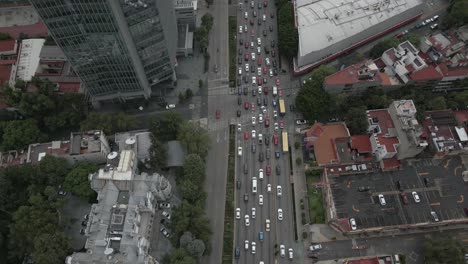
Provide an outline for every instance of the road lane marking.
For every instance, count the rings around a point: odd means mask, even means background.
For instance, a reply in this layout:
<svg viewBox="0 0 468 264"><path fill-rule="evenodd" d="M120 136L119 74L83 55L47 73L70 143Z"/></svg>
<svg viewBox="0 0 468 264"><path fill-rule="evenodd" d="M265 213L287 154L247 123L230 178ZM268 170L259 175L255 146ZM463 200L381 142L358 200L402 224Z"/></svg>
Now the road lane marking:
<svg viewBox="0 0 468 264"><path fill-rule="evenodd" d="M427 172L422 172L418 174L420 175L418 176L422 176L430 174Z"/></svg>
<svg viewBox="0 0 468 264"><path fill-rule="evenodd" d="M435 202L437 203L432 203L429 205L434 206L440 206L440 202Z"/></svg>

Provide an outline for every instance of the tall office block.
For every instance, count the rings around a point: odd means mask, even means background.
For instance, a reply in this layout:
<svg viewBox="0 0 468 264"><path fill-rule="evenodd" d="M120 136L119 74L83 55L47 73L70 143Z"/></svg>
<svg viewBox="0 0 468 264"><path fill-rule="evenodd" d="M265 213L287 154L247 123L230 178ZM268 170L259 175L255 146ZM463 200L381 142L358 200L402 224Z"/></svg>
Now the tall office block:
<svg viewBox="0 0 468 264"><path fill-rule="evenodd" d="M85 86L87 92L93 102L106 101L123 101L135 98L149 98L152 93L158 93L157 84L162 81L176 78L174 68L176 64L177 26L173 2L165 0L31 0L31 1L57 43L62 49Z"/></svg>

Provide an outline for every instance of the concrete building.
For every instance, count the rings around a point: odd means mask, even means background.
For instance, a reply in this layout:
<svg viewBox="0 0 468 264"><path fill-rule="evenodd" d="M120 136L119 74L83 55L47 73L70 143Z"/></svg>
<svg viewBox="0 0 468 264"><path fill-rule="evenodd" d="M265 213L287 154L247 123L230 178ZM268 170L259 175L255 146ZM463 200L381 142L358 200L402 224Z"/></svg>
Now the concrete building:
<svg viewBox="0 0 468 264"><path fill-rule="evenodd" d="M163 92L158 89L158 82L176 79L174 67L176 66L177 28L173 1L145 0L133 1L127 0L94 2L90 6L89 1L81 0L71 2L63 0L54 1L32 0L31 2L48 28L51 35L67 57L86 88L87 93L93 103L98 104L102 101L108 101L119 102L131 99L148 98L152 95L159 95Z"/></svg>
<svg viewBox="0 0 468 264"><path fill-rule="evenodd" d="M118 146L120 151L127 150L132 150L136 153L138 161L144 164L148 163L150 159L150 149L152 145L151 137L151 133L147 130L138 130L136 131L131 131L120 133L115 134L114 140Z"/></svg>
<svg viewBox="0 0 468 264"><path fill-rule="evenodd" d="M178 33L177 40L177 56L182 56L186 57L193 54L193 45L194 31L196 26L198 9L198 0L174 0L174 5L177 22L177 29Z"/></svg>
<svg viewBox="0 0 468 264"><path fill-rule="evenodd" d="M118 158L109 160L109 164L90 176L91 187L98 193L98 203L92 205L85 231L86 238L85 252L76 252L66 258L66 263L71 264L110 263L135 264L155 264L159 262L149 254L150 244L158 199L163 200L170 195L171 188L169 183L163 176L156 174L149 176L145 173L138 175L136 154L131 150L123 150Z"/></svg>
<svg viewBox="0 0 468 264"><path fill-rule="evenodd" d="M18 52L18 56L16 62L12 67L9 81L9 85L13 88L17 80L30 81L35 74L37 68L39 64L40 57L40 53L45 42L45 39L26 39L21 42L21 44Z"/></svg>
<svg viewBox="0 0 468 264"><path fill-rule="evenodd" d="M385 34L417 19L422 13L424 1L420 0L370 0L366 1L344 0L293 0L297 27L299 35L298 57L294 60L294 74L301 74L335 58Z"/></svg>

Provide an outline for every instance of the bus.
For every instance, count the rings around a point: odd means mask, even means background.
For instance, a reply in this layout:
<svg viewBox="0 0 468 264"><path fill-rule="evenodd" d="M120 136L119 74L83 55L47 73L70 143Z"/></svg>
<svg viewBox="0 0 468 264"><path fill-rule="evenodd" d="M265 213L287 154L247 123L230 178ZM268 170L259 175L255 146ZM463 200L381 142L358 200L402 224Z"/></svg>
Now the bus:
<svg viewBox="0 0 468 264"><path fill-rule="evenodd" d="M282 143L283 153L289 152L288 151L289 148L288 143L288 136L287 132L282 132Z"/></svg>
<svg viewBox="0 0 468 264"><path fill-rule="evenodd" d="M284 116L286 112L285 106L284 99L279 99L279 103L280 113L281 116Z"/></svg>

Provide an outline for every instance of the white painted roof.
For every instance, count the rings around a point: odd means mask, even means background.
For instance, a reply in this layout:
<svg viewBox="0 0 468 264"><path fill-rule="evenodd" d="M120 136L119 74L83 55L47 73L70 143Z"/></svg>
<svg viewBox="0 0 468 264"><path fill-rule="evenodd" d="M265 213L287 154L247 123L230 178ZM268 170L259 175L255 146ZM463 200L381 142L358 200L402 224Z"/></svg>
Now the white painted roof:
<svg viewBox="0 0 468 264"><path fill-rule="evenodd" d="M26 39L22 41L19 57L17 64L16 79L20 79L26 81L30 81L35 74L39 64L40 56L41 51L45 41L45 39Z"/></svg>
<svg viewBox="0 0 468 264"><path fill-rule="evenodd" d="M299 52L301 56L316 51L321 50L329 46L351 37L357 35L371 27L393 18L404 11L421 4L421 0L296 0L296 8L297 24L299 35Z"/></svg>

